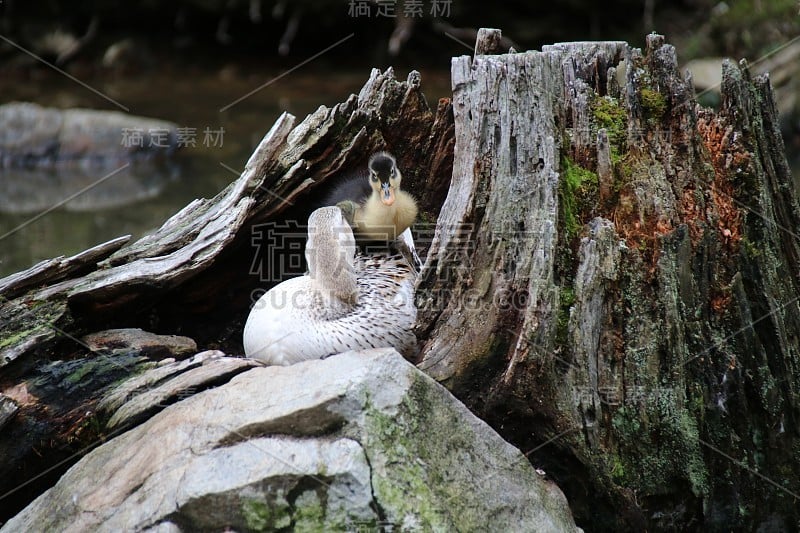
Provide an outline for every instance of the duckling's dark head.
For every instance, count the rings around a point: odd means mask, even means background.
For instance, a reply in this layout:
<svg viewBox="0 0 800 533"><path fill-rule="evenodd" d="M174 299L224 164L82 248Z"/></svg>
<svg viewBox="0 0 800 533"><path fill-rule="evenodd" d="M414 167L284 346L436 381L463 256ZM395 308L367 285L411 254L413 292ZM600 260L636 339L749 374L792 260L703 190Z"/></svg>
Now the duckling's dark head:
<svg viewBox="0 0 800 533"><path fill-rule="evenodd" d="M369 162L370 184L374 191L379 194L381 201L384 205L391 206L395 201L395 191L399 189L402 177L400 172L396 165L395 158L390 154L386 152L377 152L371 156Z"/></svg>

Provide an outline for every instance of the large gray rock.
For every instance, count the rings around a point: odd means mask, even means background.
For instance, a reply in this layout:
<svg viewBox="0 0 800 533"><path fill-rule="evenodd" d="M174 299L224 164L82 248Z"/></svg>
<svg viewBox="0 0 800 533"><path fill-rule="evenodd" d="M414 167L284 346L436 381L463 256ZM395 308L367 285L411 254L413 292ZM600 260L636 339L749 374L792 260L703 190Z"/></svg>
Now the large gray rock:
<svg viewBox="0 0 800 533"><path fill-rule="evenodd" d="M177 126L170 122L125 114L121 112L84 109L65 109L47 108L31 103L12 102L0 106L0 167L49 167L56 164L77 162L104 165L127 161L144 156L173 152L178 146Z"/></svg>
<svg viewBox="0 0 800 533"><path fill-rule="evenodd" d="M390 349L348 353L287 367L256 368L239 375L228 383L173 404L143 424L97 448L72 467L59 482L6 524L1 531L87 531L149 530L170 531L272 530L282 528L317 531L389 528L405 531L483 531L487 530L550 531L577 531L563 494L556 486L540 478L524 457L441 387Z"/></svg>

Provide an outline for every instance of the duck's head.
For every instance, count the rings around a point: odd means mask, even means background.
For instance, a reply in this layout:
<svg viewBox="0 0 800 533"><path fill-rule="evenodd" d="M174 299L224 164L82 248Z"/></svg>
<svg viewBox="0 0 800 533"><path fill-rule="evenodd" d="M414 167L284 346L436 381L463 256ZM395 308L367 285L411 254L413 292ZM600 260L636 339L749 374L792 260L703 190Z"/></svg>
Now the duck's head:
<svg viewBox="0 0 800 533"><path fill-rule="evenodd" d="M382 203L387 206L393 205L396 199L395 191L399 190L402 177L400 172L396 165L395 158L390 154L386 152L377 152L370 157L369 164L369 174L370 184L372 188L379 196Z"/></svg>
<svg viewBox="0 0 800 533"><path fill-rule="evenodd" d="M310 276L318 290L348 303L352 303L357 291L353 264L356 248L356 242L351 228L347 222L341 208L334 206L318 208L310 216L308 222L308 239L305 252Z"/></svg>

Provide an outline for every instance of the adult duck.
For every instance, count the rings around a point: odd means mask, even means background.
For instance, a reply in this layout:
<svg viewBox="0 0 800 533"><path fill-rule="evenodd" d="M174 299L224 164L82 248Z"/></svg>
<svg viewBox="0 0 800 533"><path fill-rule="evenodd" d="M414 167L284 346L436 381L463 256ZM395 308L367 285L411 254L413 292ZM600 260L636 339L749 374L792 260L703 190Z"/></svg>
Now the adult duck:
<svg viewBox="0 0 800 533"><path fill-rule="evenodd" d="M264 294L254 305L245 324L243 340L246 355L270 365L287 365L306 360L317 359L353 349L392 347L405 355L412 355L417 342L412 330L416 317L416 308L414 304L414 282L417 274L402 256L357 256L354 235L341 210L335 206L319 208L310 215L308 223L309 235L305 252L308 265L308 274L282 282Z"/></svg>

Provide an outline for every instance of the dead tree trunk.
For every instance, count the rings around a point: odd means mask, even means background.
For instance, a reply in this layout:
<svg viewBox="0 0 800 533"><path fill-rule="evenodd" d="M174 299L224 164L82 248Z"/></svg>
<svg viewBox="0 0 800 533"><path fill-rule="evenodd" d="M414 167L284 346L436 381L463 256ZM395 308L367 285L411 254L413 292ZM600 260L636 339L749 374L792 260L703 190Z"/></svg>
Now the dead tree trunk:
<svg viewBox="0 0 800 533"><path fill-rule="evenodd" d="M768 78L751 79L746 64L725 63L722 108L717 112L697 107L691 83L678 72L675 49L651 34L645 54L620 42L562 44L544 47L543 52L454 58L452 76L456 137L453 178L417 294L424 308L418 329L425 340L419 366L443 383L558 481L571 503L579 526L592 530L682 529L692 526L790 529L797 524L800 493L800 269L798 265L800 212L784 152Z"/></svg>

